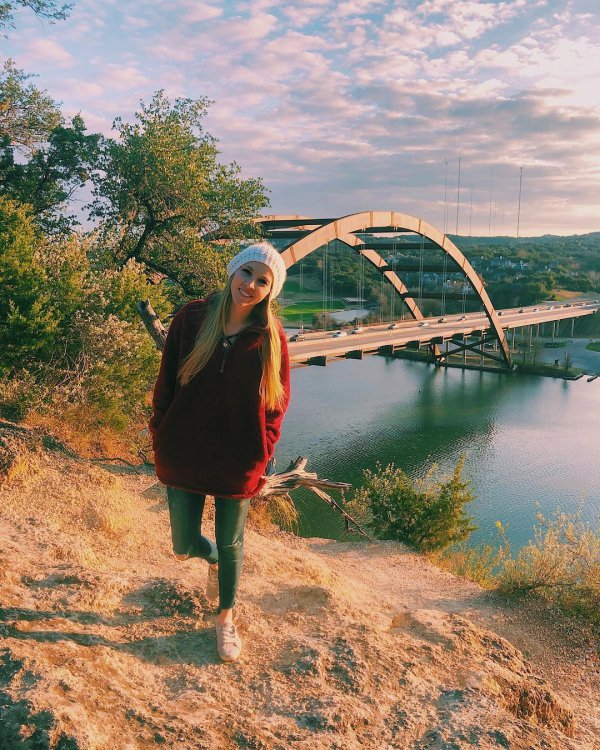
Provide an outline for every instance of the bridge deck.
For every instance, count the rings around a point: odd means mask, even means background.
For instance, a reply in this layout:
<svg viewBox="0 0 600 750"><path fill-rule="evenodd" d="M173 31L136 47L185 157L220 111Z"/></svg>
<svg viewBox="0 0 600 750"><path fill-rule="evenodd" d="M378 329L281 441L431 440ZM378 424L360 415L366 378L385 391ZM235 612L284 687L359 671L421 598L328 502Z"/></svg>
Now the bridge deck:
<svg viewBox="0 0 600 750"><path fill-rule="evenodd" d="M329 358L360 358L364 355L388 352L406 347L411 343L423 345L435 343L440 344L458 335L467 336L477 332L481 335L489 328L489 321L483 311L461 315L447 315L441 323L439 318L427 318L419 323L415 320L396 322L396 328L389 330L389 323L364 326L362 332L336 337L332 332L310 331L302 333L302 340L289 342L290 365L295 367L311 364L325 364ZM598 301L589 302L575 303L568 307L554 304L499 310L501 324L504 331L594 314L600 307Z"/></svg>

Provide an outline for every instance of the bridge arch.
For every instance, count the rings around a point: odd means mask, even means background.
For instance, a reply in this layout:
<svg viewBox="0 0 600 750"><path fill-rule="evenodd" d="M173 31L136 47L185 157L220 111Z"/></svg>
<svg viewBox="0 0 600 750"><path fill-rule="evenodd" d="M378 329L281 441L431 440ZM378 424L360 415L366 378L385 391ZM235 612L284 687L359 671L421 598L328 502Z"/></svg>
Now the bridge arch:
<svg viewBox="0 0 600 750"><path fill-rule="evenodd" d="M411 297L407 287L394 269L389 266L376 250L366 247L364 240L356 235L374 229L390 232L412 232L427 240L452 259L480 301L500 349L501 360L505 367L512 368L512 356L499 318L482 282L463 253L446 235L418 217L395 211L364 211L332 219L316 219L304 216L276 215L257 217L256 222L262 225L266 235L275 238L280 230L291 229L291 234L302 233L280 252L288 269L312 252L332 241L337 240L352 248L378 269L402 298L414 319L421 320L423 315L415 299Z"/></svg>

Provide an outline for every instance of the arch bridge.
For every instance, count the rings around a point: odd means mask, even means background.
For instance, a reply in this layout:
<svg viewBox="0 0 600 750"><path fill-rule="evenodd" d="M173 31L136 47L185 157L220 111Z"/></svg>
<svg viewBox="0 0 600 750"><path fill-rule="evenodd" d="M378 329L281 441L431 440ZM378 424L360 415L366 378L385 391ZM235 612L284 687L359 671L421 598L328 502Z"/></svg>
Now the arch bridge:
<svg viewBox="0 0 600 750"><path fill-rule="evenodd" d="M499 317L479 277L461 250L444 234L420 218L394 211L366 211L335 218L316 219L304 216L276 215L258 217L255 222L262 227L264 236L277 245L288 269L316 250L335 241L369 262L391 286L415 322L424 320L421 308L423 299L441 299L444 306L445 300L456 299L479 303L487 319L487 325L483 324L476 341L454 341L457 347L453 353L470 350L496 362L496 367L511 369L513 365L511 352ZM392 248L390 237L397 237L396 250L419 251L418 257L385 260L379 251ZM424 273L442 273L442 286L439 291L423 290L422 279ZM446 291L447 276L458 272L463 280L463 290L460 294ZM402 277L402 273L419 274L420 281L418 290L410 290ZM429 345L437 361L443 361L444 355L438 346L441 341L433 339ZM436 259L424 261L425 251L429 256L433 252ZM492 341L495 347L495 354L486 348Z"/></svg>

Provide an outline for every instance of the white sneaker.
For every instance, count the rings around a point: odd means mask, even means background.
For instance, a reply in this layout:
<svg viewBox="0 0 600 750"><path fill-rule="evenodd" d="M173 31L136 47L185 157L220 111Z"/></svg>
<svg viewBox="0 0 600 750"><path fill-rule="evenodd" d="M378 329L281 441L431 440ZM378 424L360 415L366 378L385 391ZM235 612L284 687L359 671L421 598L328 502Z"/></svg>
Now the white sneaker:
<svg viewBox="0 0 600 750"><path fill-rule="evenodd" d="M226 662L231 662L236 660L240 655L242 648L242 642L234 623L229 622L222 625L216 624L217 648L218 654L221 659Z"/></svg>
<svg viewBox="0 0 600 750"><path fill-rule="evenodd" d="M206 591L206 595L207 599L214 600L218 599L219 595L219 587L218 568L213 568L210 564L208 570Z"/></svg>

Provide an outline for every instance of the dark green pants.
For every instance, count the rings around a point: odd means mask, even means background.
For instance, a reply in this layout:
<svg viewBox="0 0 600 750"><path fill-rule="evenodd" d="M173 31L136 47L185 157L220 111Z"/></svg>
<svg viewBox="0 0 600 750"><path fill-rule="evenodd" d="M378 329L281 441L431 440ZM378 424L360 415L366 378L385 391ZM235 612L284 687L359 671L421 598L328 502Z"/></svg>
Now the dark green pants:
<svg viewBox="0 0 600 750"><path fill-rule="evenodd" d="M203 536L201 532L201 525L206 496L184 490L167 487L173 549L176 554L183 554L204 559L211 563L219 563L219 609L228 609L234 606L243 560L243 550L244 532L250 500L237 500L215 497L215 529L216 543Z"/></svg>

